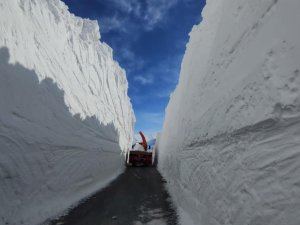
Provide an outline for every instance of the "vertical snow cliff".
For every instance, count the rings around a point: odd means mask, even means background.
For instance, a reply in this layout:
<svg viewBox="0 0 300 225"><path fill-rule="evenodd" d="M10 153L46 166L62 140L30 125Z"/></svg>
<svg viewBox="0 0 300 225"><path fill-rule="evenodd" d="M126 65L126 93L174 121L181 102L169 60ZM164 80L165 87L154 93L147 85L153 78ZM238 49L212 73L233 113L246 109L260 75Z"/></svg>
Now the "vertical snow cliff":
<svg viewBox="0 0 300 225"><path fill-rule="evenodd" d="M300 32L299 28L300 14L300 0L209 0L202 14L203 22L193 28L182 65L179 83L169 102L166 112L166 116L159 144L159 168L168 181L168 187L180 211L182 224L220 225L229 224L235 225L246 224L257 225L261 224L286 225L300 225L299 209L300 205L300 53Z"/></svg>
<svg viewBox="0 0 300 225"><path fill-rule="evenodd" d="M60 212L109 182L123 170L121 152L126 150L131 144L133 133L134 114L127 93L128 85L124 70L113 60L111 48L101 41L97 22L77 17L69 13L67 6L59 0L0 0L0 203L0 224L23 224L30 225L37 224Z"/></svg>

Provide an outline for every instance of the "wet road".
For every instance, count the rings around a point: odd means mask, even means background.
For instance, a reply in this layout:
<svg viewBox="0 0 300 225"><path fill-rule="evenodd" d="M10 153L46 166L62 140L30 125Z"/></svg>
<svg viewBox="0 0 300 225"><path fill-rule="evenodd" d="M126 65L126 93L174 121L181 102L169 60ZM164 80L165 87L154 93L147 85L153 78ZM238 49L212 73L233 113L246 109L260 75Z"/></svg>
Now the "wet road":
<svg viewBox="0 0 300 225"><path fill-rule="evenodd" d="M145 224L152 225L177 225L177 215L170 201L170 197L166 191L163 178L155 168L147 167L133 167L128 169L107 187L94 195L70 211L68 215L62 217L49 224L54 225L135 225Z"/></svg>

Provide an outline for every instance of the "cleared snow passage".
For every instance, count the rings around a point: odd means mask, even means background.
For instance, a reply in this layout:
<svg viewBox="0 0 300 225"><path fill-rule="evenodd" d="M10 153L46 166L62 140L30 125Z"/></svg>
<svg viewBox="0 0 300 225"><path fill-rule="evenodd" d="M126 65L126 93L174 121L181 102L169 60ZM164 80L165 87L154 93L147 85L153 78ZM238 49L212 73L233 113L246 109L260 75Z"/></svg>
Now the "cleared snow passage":
<svg viewBox="0 0 300 225"><path fill-rule="evenodd" d="M147 225L177 225L177 215L170 201L170 197L165 188L164 183L165 182L157 170L151 167L133 167L129 168L106 188L97 193L69 212L69 214L55 221L51 222L51 225L97 225L101 224L106 225L138 225L142 224Z"/></svg>
<svg viewBox="0 0 300 225"><path fill-rule="evenodd" d="M166 177L172 177L168 187L175 201L183 210L181 218L188 217L192 218L195 224L257 224L275 224L296 225L300 223L299 213L300 203L300 118L292 118L280 121L271 119L238 130L231 133L225 133L214 138L201 141L196 141L185 147L180 151L167 156L162 154L159 156L165 159L165 164L160 165Z"/></svg>

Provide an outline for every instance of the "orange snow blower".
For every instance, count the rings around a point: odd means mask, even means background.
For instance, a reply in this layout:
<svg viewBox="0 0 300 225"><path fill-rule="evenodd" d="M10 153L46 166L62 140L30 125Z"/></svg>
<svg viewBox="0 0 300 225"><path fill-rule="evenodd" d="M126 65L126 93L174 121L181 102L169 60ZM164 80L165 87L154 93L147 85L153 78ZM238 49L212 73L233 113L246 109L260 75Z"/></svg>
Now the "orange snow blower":
<svg viewBox="0 0 300 225"><path fill-rule="evenodd" d="M148 147L146 139L142 132L140 131L139 133L142 139L142 142L136 143L133 145L131 150L129 150L126 158L126 164L130 166L152 166L153 164L152 156L152 152L148 151Z"/></svg>

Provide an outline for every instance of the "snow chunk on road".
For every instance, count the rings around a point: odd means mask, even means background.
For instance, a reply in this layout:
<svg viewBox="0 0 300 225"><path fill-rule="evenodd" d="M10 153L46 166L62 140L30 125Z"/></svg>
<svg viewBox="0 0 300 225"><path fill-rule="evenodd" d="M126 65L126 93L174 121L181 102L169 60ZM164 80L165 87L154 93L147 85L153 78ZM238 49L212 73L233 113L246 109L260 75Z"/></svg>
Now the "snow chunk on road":
<svg viewBox="0 0 300 225"><path fill-rule="evenodd" d="M185 218L190 218L196 224L286 224L295 225L300 223L297 210L300 203L299 172L300 154L299 150L300 118L300 32L298 28L300 2L296 0L285 1L281 0L252 1L242 0L217 1L209 0L203 12L203 22L193 28L182 65L179 83L169 102L159 144L159 168L168 181L170 191Z"/></svg>
<svg viewBox="0 0 300 225"><path fill-rule="evenodd" d="M0 0L0 155L0 224L37 224L58 213L102 187L123 171L123 161L121 153L130 147L133 135L134 113L127 93L128 85L124 70L113 60L111 47L99 41L100 36L97 22L79 18L69 13L65 4L58 0L43 0L39 1L25 0Z"/></svg>

